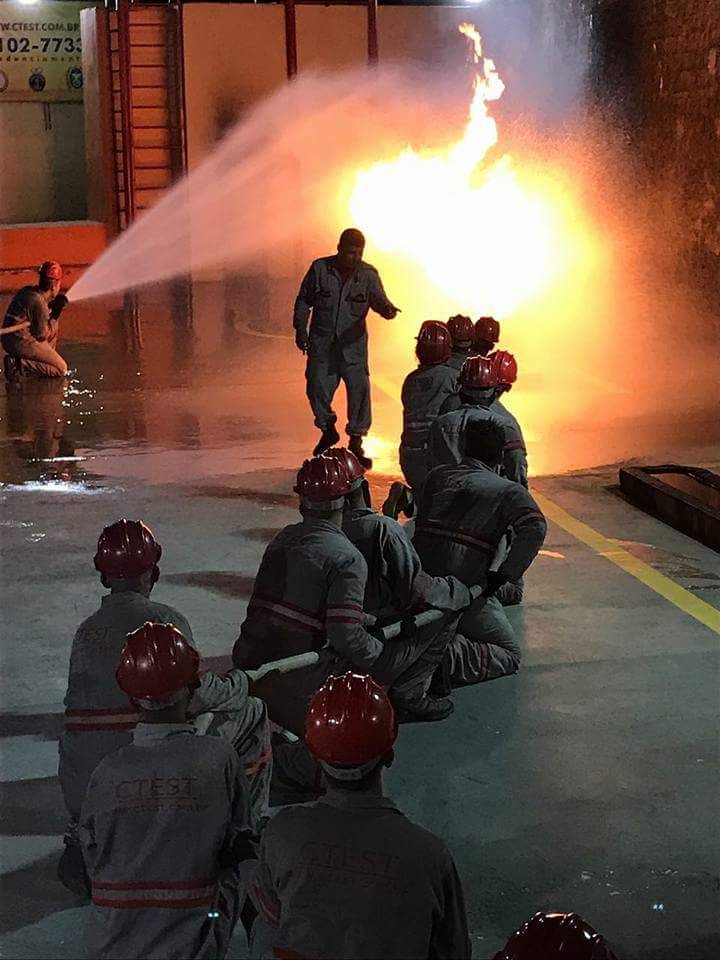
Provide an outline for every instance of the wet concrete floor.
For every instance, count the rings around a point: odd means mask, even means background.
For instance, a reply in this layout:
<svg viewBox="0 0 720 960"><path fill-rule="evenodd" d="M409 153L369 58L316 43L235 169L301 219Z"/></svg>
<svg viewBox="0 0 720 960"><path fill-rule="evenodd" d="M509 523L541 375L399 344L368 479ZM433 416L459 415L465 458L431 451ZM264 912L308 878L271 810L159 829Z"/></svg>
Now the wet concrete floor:
<svg viewBox="0 0 720 960"><path fill-rule="evenodd" d="M537 477L533 487L556 510L545 549L528 574L525 604L511 613L523 639L524 662L517 677L456 693L456 714L443 724L403 728L387 788L409 816L446 838L463 877L476 958L489 957L521 921L538 909L576 910L607 935L622 958L687 960L720 956L716 919L718 903L718 633L706 611L720 608L720 557L632 507L616 493L617 468L601 467L569 475ZM6 958L77 957L83 911L54 879L65 818L55 770L67 664L73 630L98 604L101 591L91 560L101 527L122 515L145 518L163 545L162 577L155 595L185 612L206 658L226 657L237 634L265 544L283 525L296 519L292 476L316 437L304 400L301 362L285 330L256 330L209 285L195 289L195 322L162 297L146 297L139 319L83 304L64 319L63 351L77 372L69 384L43 382L0 390L0 534L2 545L2 850L3 896L0 908L0 950ZM718 468L718 445L709 419L668 430L666 444L643 450L642 462L676 461ZM397 405L387 390L374 394L380 431L374 440L379 469L371 477L379 505L391 476ZM244 957L244 937L236 935L230 955Z"/></svg>

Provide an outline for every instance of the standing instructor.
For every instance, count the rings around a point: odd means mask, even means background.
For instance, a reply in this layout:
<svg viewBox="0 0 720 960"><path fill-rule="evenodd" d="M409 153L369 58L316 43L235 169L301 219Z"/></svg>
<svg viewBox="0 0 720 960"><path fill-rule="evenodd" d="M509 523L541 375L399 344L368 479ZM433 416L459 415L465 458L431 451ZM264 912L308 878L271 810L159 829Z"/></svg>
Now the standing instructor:
<svg viewBox="0 0 720 960"><path fill-rule="evenodd" d="M308 396L317 426L323 433L313 452L317 456L339 441L332 401L341 379L345 382L347 394L349 448L367 470L373 462L365 456L361 439L368 433L371 423L371 403L368 360L367 314L370 308L387 319L393 319L399 311L387 298L378 271L362 259L366 239L358 229L343 230L338 242L337 254L315 260L304 277L295 304L293 321L297 348L307 355L306 375Z"/></svg>

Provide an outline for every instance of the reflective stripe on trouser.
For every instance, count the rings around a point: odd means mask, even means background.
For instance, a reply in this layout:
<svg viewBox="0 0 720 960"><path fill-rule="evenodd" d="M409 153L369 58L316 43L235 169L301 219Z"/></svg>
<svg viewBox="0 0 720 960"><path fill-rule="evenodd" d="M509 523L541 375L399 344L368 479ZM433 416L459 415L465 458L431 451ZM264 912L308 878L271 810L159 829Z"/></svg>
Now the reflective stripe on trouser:
<svg viewBox="0 0 720 960"><path fill-rule="evenodd" d="M24 373L33 373L40 376L56 377L65 375L68 369L67 364L60 354L54 348L58 336L55 336L46 341L23 341L22 346L11 354L18 360Z"/></svg>
<svg viewBox="0 0 720 960"><path fill-rule="evenodd" d="M486 601L479 597L460 619L455 636L450 643L447 651L450 679L454 687L483 682L516 673L521 657L521 652L512 627L499 601L493 597Z"/></svg>
<svg viewBox="0 0 720 960"><path fill-rule="evenodd" d="M399 448L399 460L402 471L417 501L420 496L427 473L427 453L425 449L407 447L401 444Z"/></svg>
<svg viewBox="0 0 720 960"><path fill-rule="evenodd" d="M369 374L366 360L351 362L344 360L340 351L331 349L328 355L324 356L309 355L306 368L307 394L315 419L315 425L322 430L331 423L335 422L336 416L332 408L332 401L341 379L345 382L347 394L347 407L348 419L346 430L349 435L358 435L363 436L368 433L371 423L371 399Z"/></svg>
<svg viewBox="0 0 720 960"><path fill-rule="evenodd" d="M459 614L450 614L442 620L429 624L419 629L416 635L410 638L387 641L380 656L372 666L370 672L374 679L389 689L394 701L411 704L419 702L426 696L433 673L445 656L454 635L459 618Z"/></svg>
<svg viewBox="0 0 720 960"><path fill-rule="evenodd" d="M231 742L238 754L247 778L250 792L249 801L252 820L254 825L268 815L270 787L272 772L272 754L270 726L267 713L267 707L263 703L263 711L260 719L249 732L244 728L244 717L231 711L199 715L193 723L204 733L221 737Z"/></svg>

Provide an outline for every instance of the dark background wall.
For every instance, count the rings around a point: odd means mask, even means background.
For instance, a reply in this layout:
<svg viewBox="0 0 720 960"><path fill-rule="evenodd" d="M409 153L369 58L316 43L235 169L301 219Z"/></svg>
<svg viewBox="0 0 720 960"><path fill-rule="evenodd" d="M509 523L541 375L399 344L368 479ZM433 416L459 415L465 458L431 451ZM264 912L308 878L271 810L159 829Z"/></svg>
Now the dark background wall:
<svg viewBox="0 0 720 960"><path fill-rule="evenodd" d="M720 0L566 0L567 7L590 23L591 61L589 80L593 94L621 127L650 187L660 185L668 207L668 229L679 232L687 253L685 266L717 305L720 294Z"/></svg>

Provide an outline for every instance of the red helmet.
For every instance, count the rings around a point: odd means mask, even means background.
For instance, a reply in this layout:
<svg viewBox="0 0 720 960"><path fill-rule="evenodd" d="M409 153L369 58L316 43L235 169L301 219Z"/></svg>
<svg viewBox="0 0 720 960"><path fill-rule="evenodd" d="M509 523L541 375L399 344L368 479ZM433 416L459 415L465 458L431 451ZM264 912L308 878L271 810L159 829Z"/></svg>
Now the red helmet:
<svg viewBox="0 0 720 960"><path fill-rule="evenodd" d="M471 342L473 335L473 324L470 317L463 315L455 315L450 317L447 323L448 328L452 337L453 343L464 342Z"/></svg>
<svg viewBox="0 0 720 960"><path fill-rule="evenodd" d="M335 457L329 457L323 454L304 461L297 475L296 485L294 489L300 496L302 501L310 503L330 503L340 500L349 492L352 486L345 463Z"/></svg>
<svg viewBox="0 0 720 960"><path fill-rule="evenodd" d="M130 579L138 577L155 566L160 560L162 549L155 539L150 528L141 521L122 519L111 525L105 527L99 538L94 563L97 570L112 579Z"/></svg>
<svg viewBox="0 0 720 960"><path fill-rule="evenodd" d="M129 697L135 700L164 701L185 688L198 682L200 658L199 654L178 629L170 624L146 622L143 626L128 635L116 671L116 680L122 691Z"/></svg>
<svg viewBox="0 0 720 960"><path fill-rule="evenodd" d="M335 447L325 451L323 455L329 457L336 459L344 468L348 476L351 485L351 489L355 489L364 476L364 469L355 454L347 448L341 447Z"/></svg>
<svg viewBox="0 0 720 960"><path fill-rule="evenodd" d="M60 281L63 277L63 271L61 266L57 261L49 260L42 263L39 272L41 279L48 279Z"/></svg>
<svg viewBox="0 0 720 960"><path fill-rule="evenodd" d="M471 356L465 360L459 374L459 382L461 389L470 390L478 390L491 388L497 386L493 373L491 357L481 356Z"/></svg>
<svg viewBox="0 0 720 960"><path fill-rule="evenodd" d="M493 372L497 385L511 386L517 381L517 363L514 356L510 353L506 351L497 351L488 355L488 359L492 360L493 368Z"/></svg>
<svg viewBox="0 0 720 960"><path fill-rule="evenodd" d="M576 913L546 913L538 912L513 935L504 948L494 956L493 960L582 960L616 960L615 956L604 938L599 934Z"/></svg>
<svg viewBox="0 0 720 960"><path fill-rule="evenodd" d="M398 727L392 706L384 690L371 677L349 672L341 676L331 676L315 694L308 709L305 726L305 741L312 754L327 767L330 773L340 779L359 779L371 770L392 747L397 737Z"/></svg>
<svg viewBox="0 0 720 960"><path fill-rule="evenodd" d="M498 321L492 316L482 316L474 323L474 338L475 342L483 341L495 344L499 341L500 333L500 326Z"/></svg>
<svg viewBox="0 0 720 960"><path fill-rule="evenodd" d="M434 365L444 363L449 359L452 349L452 337L445 324L435 321L427 321L421 326L416 345L416 354L421 364Z"/></svg>

